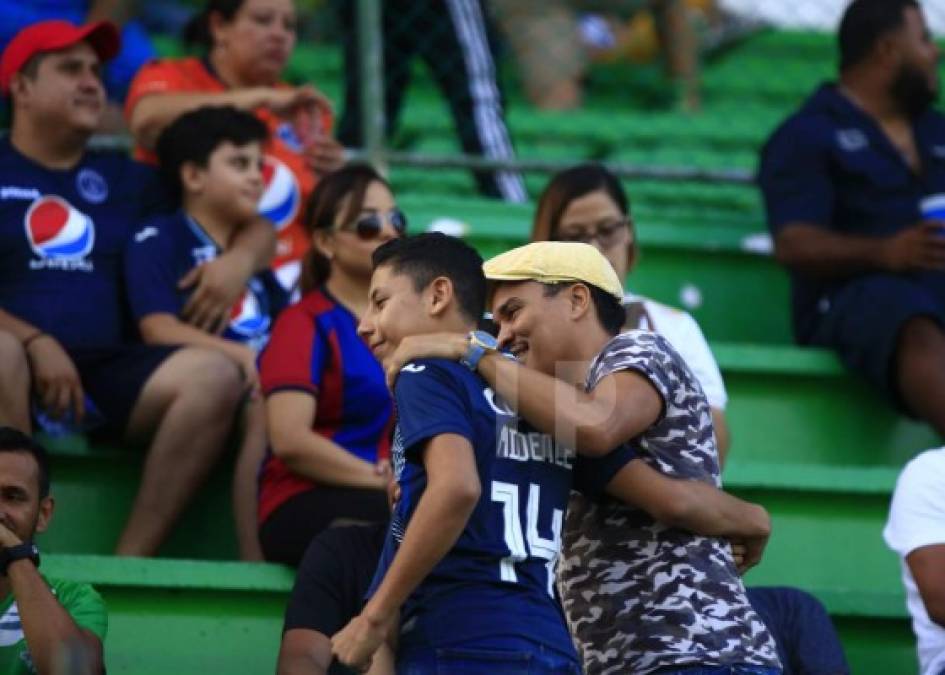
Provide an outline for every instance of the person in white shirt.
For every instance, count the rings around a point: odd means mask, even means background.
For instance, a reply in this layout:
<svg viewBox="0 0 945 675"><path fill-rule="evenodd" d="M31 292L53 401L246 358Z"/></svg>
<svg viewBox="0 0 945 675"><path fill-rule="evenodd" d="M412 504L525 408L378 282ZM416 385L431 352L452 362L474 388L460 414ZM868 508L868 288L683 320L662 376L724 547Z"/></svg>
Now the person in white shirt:
<svg viewBox="0 0 945 675"><path fill-rule="evenodd" d="M906 589L907 605L913 621L913 628L917 638L921 675L945 675L945 447L923 452L908 463L899 476L891 504L888 520L883 535L888 546L900 557L903 583Z"/></svg>
<svg viewBox="0 0 945 675"><path fill-rule="evenodd" d="M532 241L554 240L579 242L592 244L611 262L620 279L625 279L636 261L638 249L627 196L617 178L602 165L588 162L568 169L553 176L539 199L532 230ZM711 409L720 462L724 465L731 438L725 416L727 394L721 373L703 334L695 319L686 312L659 303L647 298L627 293L624 301L627 311L627 329L643 328L663 335L684 359L703 389Z"/></svg>

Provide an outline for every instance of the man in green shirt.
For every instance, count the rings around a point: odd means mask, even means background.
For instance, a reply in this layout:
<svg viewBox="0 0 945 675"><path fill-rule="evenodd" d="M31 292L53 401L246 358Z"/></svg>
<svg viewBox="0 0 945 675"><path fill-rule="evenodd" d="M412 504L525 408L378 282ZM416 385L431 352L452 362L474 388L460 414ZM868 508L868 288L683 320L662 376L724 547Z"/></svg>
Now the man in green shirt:
<svg viewBox="0 0 945 675"><path fill-rule="evenodd" d="M101 596L88 584L47 579L39 572L39 554L32 541L35 534L45 531L53 515L54 501L49 494L49 468L46 451L28 436L10 427L0 427L0 599L0 675L51 674L63 672L97 675L103 672L103 642L107 627L107 612Z"/></svg>

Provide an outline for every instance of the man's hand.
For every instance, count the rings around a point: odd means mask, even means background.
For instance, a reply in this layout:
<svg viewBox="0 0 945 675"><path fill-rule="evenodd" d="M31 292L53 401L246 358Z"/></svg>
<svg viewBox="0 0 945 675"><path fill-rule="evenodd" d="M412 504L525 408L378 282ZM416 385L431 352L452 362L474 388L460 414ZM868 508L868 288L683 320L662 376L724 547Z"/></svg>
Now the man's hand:
<svg viewBox="0 0 945 675"><path fill-rule="evenodd" d="M457 361L465 355L468 345L468 339L466 334L460 333L434 333L422 335L414 335L403 338L395 351L384 360L384 365L388 387L393 389L396 379L404 365L413 360L421 358L439 358Z"/></svg>
<svg viewBox="0 0 945 675"><path fill-rule="evenodd" d="M768 541L768 536L760 537L734 539L730 540L732 547L733 556L738 573L743 575L749 570L761 562L764 550Z"/></svg>
<svg viewBox="0 0 945 675"><path fill-rule="evenodd" d="M354 618L339 632L334 635L331 639L333 655L343 664L360 672L365 672L370 668L372 660L374 654L384 641L388 631L390 620L379 620L369 619L365 611Z"/></svg>
<svg viewBox="0 0 945 675"><path fill-rule="evenodd" d="M887 239L881 253L881 266L888 271L898 273L921 270L945 270L945 221L922 221L917 224L901 231Z"/></svg>
<svg viewBox="0 0 945 675"><path fill-rule="evenodd" d="M195 327L210 333L219 334L225 329L233 306L245 290L247 282L254 272L254 261L250 255L238 249L231 249L216 259L192 268L178 283L178 288L182 290L194 288L182 311L181 318Z"/></svg>
<svg viewBox="0 0 945 675"><path fill-rule="evenodd" d="M751 508L751 520L755 522L752 530L755 534L730 538L736 565L740 574L744 574L753 567L760 563L771 532L771 520L767 510L759 505L748 503L746 508Z"/></svg>
<svg viewBox="0 0 945 675"><path fill-rule="evenodd" d="M33 339L27 347L35 389L42 400L44 409L55 418L62 419L71 408L75 421L81 423L85 414L84 394L78 372L72 360L55 338L45 333Z"/></svg>
<svg viewBox="0 0 945 675"><path fill-rule="evenodd" d="M0 522L0 548L7 548L21 544L22 540L15 534L11 528L1 521Z"/></svg>

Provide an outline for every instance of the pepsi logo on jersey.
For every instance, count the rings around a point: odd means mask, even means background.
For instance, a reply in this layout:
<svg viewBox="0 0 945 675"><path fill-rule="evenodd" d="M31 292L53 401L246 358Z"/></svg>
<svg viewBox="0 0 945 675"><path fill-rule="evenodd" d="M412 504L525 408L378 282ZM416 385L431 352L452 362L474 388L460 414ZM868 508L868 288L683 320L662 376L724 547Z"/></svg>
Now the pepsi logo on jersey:
<svg viewBox="0 0 945 675"><path fill-rule="evenodd" d="M93 249L95 238L95 230L94 223L90 217L77 209L64 199L54 195L46 195L34 201L27 210L24 219L25 232L31 248L38 258L30 261L30 269L47 269L77 270L91 272L94 264L87 258Z"/></svg>
<svg viewBox="0 0 945 675"><path fill-rule="evenodd" d="M301 191L296 177L286 164L272 156L268 155L264 159L263 171L264 191L259 203L259 210L260 214L274 223L277 231L281 231L295 220L301 203Z"/></svg>
<svg viewBox="0 0 945 675"><path fill-rule="evenodd" d="M261 350L267 341L271 322L269 315L265 310L263 298L263 290L255 280L251 280L248 288L243 293L231 309L229 326L228 327L235 337L257 351Z"/></svg>

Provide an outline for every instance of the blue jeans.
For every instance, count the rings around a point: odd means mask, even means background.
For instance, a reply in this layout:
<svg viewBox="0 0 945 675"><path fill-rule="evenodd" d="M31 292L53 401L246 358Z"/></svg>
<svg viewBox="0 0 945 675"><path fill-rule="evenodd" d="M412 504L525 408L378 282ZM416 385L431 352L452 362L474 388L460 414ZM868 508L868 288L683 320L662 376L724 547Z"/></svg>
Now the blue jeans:
<svg viewBox="0 0 945 675"><path fill-rule="evenodd" d="M782 671L778 669L745 664L722 666L701 666L683 667L671 669L660 669L655 672L659 675L781 675Z"/></svg>
<svg viewBox="0 0 945 675"><path fill-rule="evenodd" d="M487 649L458 647L442 648L412 648L400 650L397 657L396 675L581 675L581 668L574 659L539 645L535 645L527 650Z"/></svg>

